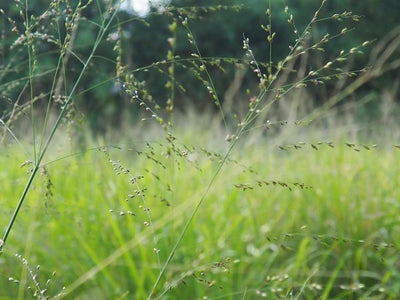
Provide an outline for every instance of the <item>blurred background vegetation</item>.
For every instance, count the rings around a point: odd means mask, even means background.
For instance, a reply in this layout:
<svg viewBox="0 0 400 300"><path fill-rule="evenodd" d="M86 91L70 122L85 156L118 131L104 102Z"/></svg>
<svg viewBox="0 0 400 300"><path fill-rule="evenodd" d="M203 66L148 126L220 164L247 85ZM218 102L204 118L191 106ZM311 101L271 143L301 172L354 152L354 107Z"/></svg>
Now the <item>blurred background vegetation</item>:
<svg viewBox="0 0 400 300"><path fill-rule="evenodd" d="M131 70L136 82L146 82L142 87L162 107L168 107L167 102L171 95L171 88L166 86L171 79L166 65L155 66L151 64L168 59L168 51L172 51L174 56L189 57L195 52L187 37L187 30L181 26L172 32L171 25L185 17L189 18L189 25L202 57L221 58L221 64L210 67L209 71L222 105L231 110L248 101L248 87L258 84L258 78L249 70L241 71L237 64L232 63L244 59L243 38L249 38L251 47L259 62L269 62L267 35L260 25L267 25L266 9L271 5L273 31L277 33L273 45L272 56L275 63L284 58L296 37L292 26L288 26L287 17L284 10L287 5L299 31L303 30L320 4L320 0L285 1L271 0L209 0L205 1L185 0L171 0L166 8L152 7L149 14L140 17L132 11L120 10L117 20L110 31L108 40L103 42L79 87L80 92L76 95L75 108L86 116L90 126L95 133L102 133L110 126L119 128L122 119L139 119L138 107L130 104L120 85L116 71L116 60L119 53L125 67ZM40 91L49 91L59 52L57 43L52 40L52 35L65 36L66 32L59 32L49 23L48 29L37 28L37 32L43 34L34 41L38 55L35 64L35 90L32 95L27 87L29 65L28 54L25 47L19 45L24 20L21 16L20 5L16 5L16 1L0 0L0 6L6 17L0 18L0 65L2 70L0 78L0 117L5 123L10 117L11 108L17 102L20 106L37 96L37 108L45 97ZM349 49L368 41L380 40L399 24L400 1L394 0L368 0L364 1L336 0L327 2L321 14L329 17L335 12L352 12L360 17L355 28L353 20L342 19L343 26L352 31L343 39L335 40L327 45L324 57L332 57L342 49ZM174 109L183 111L194 107L198 112L217 110L208 91L186 68L183 63L175 65L174 80L177 84L174 93ZM94 42L101 16L98 12L106 9L105 0L98 0L84 11L84 20L80 23L73 43L74 55L69 55L66 77L72 79L78 76L82 63L79 59L87 56ZM384 94L391 95L387 101L398 102L400 73L397 68L376 79L368 82L346 101L355 102L368 98L368 104L363 107L362 115L366 118L375 114ZM313 105L320 105L327 100L336 86L328 84L309 91ZM49 0L30 0L27 11L30 16L41 16L49 7ZM346 63L349 70L360 70L368 66L371 54L367 52ZM328 31L331 35L339 33L337 24L326 22L313 35L324 36ZM308 58L306 69L310 69L323 63L319 55ZM72 0L64 3L66 12L71 11L78 1ZM66 92L72 87L62 82L62 89ZM65 15L59 14L59 23L64 23ZM116 39L120 43L117 51L114 46ZM395 55L400 58L400 48ZM41 23L46 24L45 16ZM42 32L49 32L46 37ZM374 43L367 50L373 49Z"/></svg>

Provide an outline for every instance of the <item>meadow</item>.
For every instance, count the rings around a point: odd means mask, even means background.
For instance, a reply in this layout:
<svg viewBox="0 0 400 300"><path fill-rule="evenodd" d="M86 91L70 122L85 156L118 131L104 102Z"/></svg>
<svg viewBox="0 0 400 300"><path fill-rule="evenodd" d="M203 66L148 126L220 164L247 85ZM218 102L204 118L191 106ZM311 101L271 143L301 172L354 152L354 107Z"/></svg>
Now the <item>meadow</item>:
<svg viewBox="0 0 400 300"><path fill-rule="evenodd" d="M55 157L46 162L27 199L1 258L0 299L24 299L33 294L69 299L144 299L148 297L163 264L166 260L192 211L205 192L205 198L166 271L165 276L152 295L161 299L396 299L400 292L398 206L399 150L391 145L356 144L345 140L301 143L286 145L270 144L265 141L250 146L242 145L230 157L208 191L208 186L223 155L203 146L185 146L185 141L190 140L190 131L178 137L167 136L150 141L78 151L62 147L51 152ZM2 209L1 222L5 223L9 217L31 167L27 163L21 167L14 164L9 168L2 168L0 172ZM11 161L24 163L24 154L11 145L0 157L3 167ZM219 145L210 139L202 140L201 145Z"/></svg>
<svg viewBox="0 0 400 300"><path fill-rule="evenodd" d="M351 33L362 17L347 10L336 12L323 0L305 20L301 9L272 1L265 3L261 19L259 4L239 1L236 5L187 6L177 0L154 8L143 18L121 8L122 1L88 1L62 0L36 6L28 1L15 1L0 11L3 38L0 77L0 222L3 234L0 240L0 299L395 299L400 295L399 218L399 176L398 81L382 83L399 69L400 28L395 28L377 40L353 40ZM206 29L215 34L216 20L231 33L218 35L207 41ZM251 13L250 21L230 25L231 19L244 20Z"/></svg>

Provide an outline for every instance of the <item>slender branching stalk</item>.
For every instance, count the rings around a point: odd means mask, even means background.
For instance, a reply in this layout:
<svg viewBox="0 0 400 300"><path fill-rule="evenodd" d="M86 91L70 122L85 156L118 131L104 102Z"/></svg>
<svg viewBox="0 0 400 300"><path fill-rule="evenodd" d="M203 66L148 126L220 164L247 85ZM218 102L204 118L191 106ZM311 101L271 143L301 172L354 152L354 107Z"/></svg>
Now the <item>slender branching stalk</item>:
<svg viewBox="0 0 400 300"><path fill-rule="evenodd" d="M30 176L19 199L19 200L4 234L0 244L0 254L6 243L8 237L13 227L14 223L23 204L27 196L29 190L33 181L36 176L37 172L41 166L42 161L46 154L49 146L51 143L57 131L60 124L66 113L68 108L72 101L78 86L82 79L99 45L115 17L118 10L118 5L112 13L108 19L104 19L95 42L91 51L86 61L83 66L81 71L64 104L52 128L46 141L44 142L43 147L35 160L33 168Z"/></svg>

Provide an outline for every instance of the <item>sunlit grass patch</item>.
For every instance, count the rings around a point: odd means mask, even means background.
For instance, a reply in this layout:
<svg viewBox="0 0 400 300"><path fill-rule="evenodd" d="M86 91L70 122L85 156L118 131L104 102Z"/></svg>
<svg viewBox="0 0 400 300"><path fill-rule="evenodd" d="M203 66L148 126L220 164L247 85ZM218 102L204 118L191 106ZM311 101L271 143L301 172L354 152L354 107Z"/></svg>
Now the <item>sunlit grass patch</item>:
<svg viewBox="0 0 400 300"><path fill-rule="evenodd" d="M393 298L398 291L396 264L399 242L396 207L398 174L395 150L380 149L355 151L342 143L333 148L325 145L317 150L294 149L284 153L278 147L266 156L262 145L240 152L248 154L239 166L232 157L213 186L175 255L159 293L166 293L174 298L191 297L268 297L346 297L351 295L359 297L375 296L379 299ZM17 278L26 271L13 254L29 255L32 268L40 263L39 279L51 279L47 290L54 295L86 274L69 295L76 297L117 297L125 294L141 298L146 296L158 273L159 261L165 260L185 221L200 195L204 192L204 183L215 171L210 163L211 154L199 149L196 162L172 152L168 154L168 141L149 146L143 145L140 150L104 148L49 164L46 168L48 174L42 174L30 194L29 201L16 225L16 233L11 238L13 247L7 248L2 262L4 273L1 286L9 286L9 298L28 293L25 286L33 284L27 276L27 283L11 285L7 277ZM5 189L2 199L11 199L20 186L12 179L22 171L17 167L6 172L13 189ZM4 202L2 219L6 219L13 206L11 201ZM48 198L43 196L50 177L52 184ZM162 168L172 160L175 167L173 171ZM154 151L153 160L144 159L146 150L149 156ZM3 164L8 158L3 155L1 159ZM87 273L91 268L95 268L92 274Z"/></svg>

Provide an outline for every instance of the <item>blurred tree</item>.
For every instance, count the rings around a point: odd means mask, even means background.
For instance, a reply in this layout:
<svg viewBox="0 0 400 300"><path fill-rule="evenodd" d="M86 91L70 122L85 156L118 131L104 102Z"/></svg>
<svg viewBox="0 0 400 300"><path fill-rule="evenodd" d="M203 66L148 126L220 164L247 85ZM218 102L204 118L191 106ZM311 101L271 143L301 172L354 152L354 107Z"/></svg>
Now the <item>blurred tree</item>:
<svg viewBox="0 0 400 300"><path fill-rule="evenodd" d="M257 77L252 74L240 77L233 62L243 59L243 37L249 38L251 48L260 62L269 62L269 51L266 33L260 27L269 23L265 11L271 4L272 16L272 29L276 34L272 51L272 59L275 64L287 55L289 46L294 42L295 36L284 11L286 5L293 16L298 30L302 31L320 4L320 0L287 1L269 0L173 0L165 11L153 7L148 15L142 18L122 9L118 14L118 19L108 33L111 38L103 41L79 88L76 98L78 105L87 116L94 130L105 130L105 124L119 125L121 115L130 107L135 115L135 106L127 106L116 77L116 59L118 50L122 55L122 62L134 73L134 80L147 82L145 87L162 108L171 96L171 88L168 84L172 77L177 81L174 106L183 110L189 103L201 107L212 103L210 94L204 86L188 68L199 66L183 60L173 63L175 70L171 73L168 50L181 58L193 58L197 53L196 46L203 58L220 58L220 63L206 66L213 79L218 97L223 101L225 92L234 84L250 86L257 83ZM49 0L29 0L27 10L24 1L0 0L0 7L4 12L0 19L1 38L0 43L0 117L6 120L6 114L16 102L20 105L32 98L26 87L29 67L27 47L23 42L24 28L23 22L27 15L39 24L32 30L38 34L34 40L36 49L35 82L35 96L48 91L53 78L61 46L56 41L63 41L66 34L64 23L78 5L78 0L58 1L60 9L56 11L49 8ZM383 37L389 30L397 25L400 2L396 0L369 0L363 1L337 0L328 2L321 13L327 17L336 12L351 11L361 16L358 27L354 27L348 20L342 20L342 27L355 28L344 38L328 44L328 51L322 55L332 56L342 49L348 49L365 41ZM67 94L87 57L96 38L108 1L94 1L83 13L66 66L66 81L61 85L63 94ZM365 87L364 92L376 87L381 89L392 84L392 78L400 78L396 70ZM329 32L334 34L341 31L334 22L322 23L312 34L320 37ZM351 62L351 68L362 68L368 61L367 53ZM196 44L191 44L187 36L188 30L180 24L186 16ZM320 65L321 61L317 54L310 59L310 64ZM114 49L115 42L120 37L120 49ZM170 27L175 21L177 25L176 32L172 32ZM49 12L45 18L38 19L45 11ZM152 65L165 59L165 64ZM325 93L324 89L318 89L317 93ZM180 82L185 89L178 89ZM171 38L175 41L172 47Z"/></svg>

